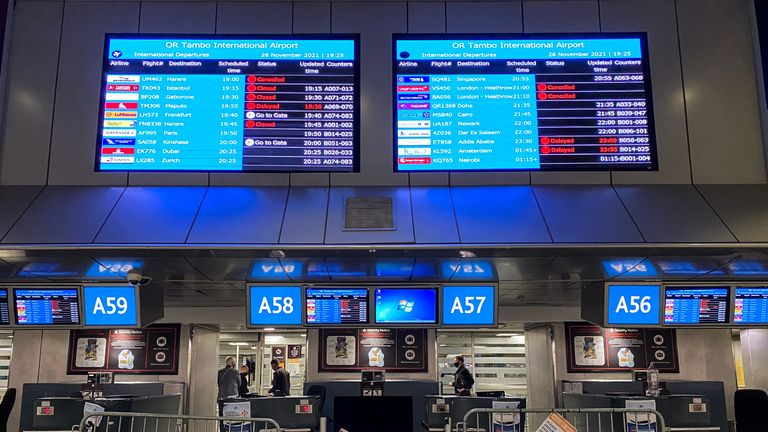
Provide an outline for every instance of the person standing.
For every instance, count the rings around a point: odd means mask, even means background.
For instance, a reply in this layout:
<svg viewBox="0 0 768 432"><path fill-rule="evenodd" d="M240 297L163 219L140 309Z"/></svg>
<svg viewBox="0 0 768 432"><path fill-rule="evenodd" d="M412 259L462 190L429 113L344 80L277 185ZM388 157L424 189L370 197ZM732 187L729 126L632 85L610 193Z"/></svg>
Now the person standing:
<svg viewBox="0 0 768 432"><path fill-rule="evenodd" d="M471 396L471 389L475 383L474 379L469 371L465 366L464 361L464 357L460 355L455 356L453 365L458 368L455 373L454 383L455 393L461 396Z"/></svg>
<svg viewBox="0 0 768 432"><path fill-rule="evenodd" d="M226 358L225 363L225 367L218 371L218 398L221 399L234 398L238 397L238 391L241 381L240 375L236 369L236 359L231 356Z"/></svg>
<svg viewBox="0 0 768 432"><path fill-rule="evenodd" d="M249 386L250 385L249 380L249 369L247 365L240 365L240 371L239 375L240 377L239 394L241 397L246 395L250 393Z"/></svg>
<svg viewBox="0 0 768 432"><path fill-rule="evenodd" d="M278 359L272 359L270 364L273 372L272 386L268 392L270 394L277 396L290 396L290 377L288 372L280 366Z"/></svg>

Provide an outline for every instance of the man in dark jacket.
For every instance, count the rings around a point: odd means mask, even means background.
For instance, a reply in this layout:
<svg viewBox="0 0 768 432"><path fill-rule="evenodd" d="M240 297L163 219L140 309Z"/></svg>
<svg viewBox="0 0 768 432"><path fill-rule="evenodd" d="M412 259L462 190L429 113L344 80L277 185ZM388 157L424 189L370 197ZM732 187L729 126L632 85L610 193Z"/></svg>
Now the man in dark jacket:
<svg viewBox="0 0 768 432"><path fill-rule="evenodd" d="M474 379L469 371L464 364L464 357L458 354L454 359L454 365L457 369L455 374L454 385L456 394L462 396L470 396L471 392L470 391L474 384Z"/></svg>
<svg viewBox="0 0 768 432"><path fill-rule="evenodd" d="M277 396L290 396L290 377L288 373L285 369L281 368L277 359L273 359L270 364L273 372L272 386L268 392L270 394Z"/></svg>

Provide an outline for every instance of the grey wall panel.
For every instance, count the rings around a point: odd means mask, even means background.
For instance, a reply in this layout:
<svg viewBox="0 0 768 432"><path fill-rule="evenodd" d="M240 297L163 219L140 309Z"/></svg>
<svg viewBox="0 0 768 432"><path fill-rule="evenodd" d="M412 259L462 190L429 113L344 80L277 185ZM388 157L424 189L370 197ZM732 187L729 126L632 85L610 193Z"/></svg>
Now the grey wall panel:
<svg viewBox="0 0 768 432"><path fill-rule="evenodd" d="M331 30L331 7L330 2L293 2L293 32L297 34L302 33L329 33ZM330 174L326 173L290 173L290 184L293 186L321 186L326 187L330 185Z"/></svg>
<svg viewBox="0 0 768 432"><path fill-rule="evenodd" d="M216 187L207 191L199 212L187 240L188 243L221 243L260 244L277 243L279 236L288 193L288 188Z"/></svg>
<svg viewBox="0 0 768 432"><path fill-rule="evenodd" d="M540 1L528 1L523 3L523 10L524 30L529 33L593 32L600 32L600 20L597 0L544 0ZM532 184L610 184L610 172L531 172L531 180Z"/></svg>
<svg viewBox="0 0 768 432"><path fill-rule="evenodd" d="M535 186L534 192L551 233L554 242L563 243L624 243L643 242L643 238L611 186Z"/></svg>
<svg viewBox="0 0 768 432"><path fill-rule="evenodd" d="M293 25L292 8L291 2L219 2L217 8L216 32L220 34L291 34ZM210 173L210 185L250 185L273 186L287 186L289 182L289 173Z"/></svg>
<svg viewBox="0 0 768 432"><path fill-rule="evenodd" d="M408 188L364 187L362 188L331 188L326 226L325 244L366 244L389 243L414 243L413 220L411 206L410 192ZM395 230L388 230L343 231L346 199L352 197L392 197Z"/></svg>
<svg viewBox="0 0 768 432"><path fill-rule="evenodd" d="M677 0L678 19L691 153L694 183L766 183L765 163L758 108L754 56L748 2L740 0Z"/></svg>
<svg viewBox="0 0 768 432"><path fill-rule="evenodd" d="M446 13L446 6L445 2L425 2L408 2L408 33L444 33L446 29L445 15ZM449 173L423 173L415 172L409 174L409 184L414 186L425 185L449 185Z"/></svg>
<svg viewBox="0 0 768 432"><path fill-rule="evenodd" d="M688 142L683 94L674 2L666 0L613 0L601 2L602 31L643 31L648 33L649 57L651 72L659 168L659 172L613 172L612 179L614 184L638 184L661 183L674 184L691 182Z"/></svg>
<svg viewBox="0 0 768 432"><path fill-rule="evenodd" d="M56 81L63 3L36 2L16 4L14 10L7 67L8 71L6 115L2 141L2 156L0 160L0 184L46 184L55 86Z"/></svg>
<svg viewBox="0 0 768 432"><path fill-rule="evenodd" d="M3 240L3 243L21 244L26 243L50 244L65 243L73 243L82 244L91 243L123 192L124 187L92 187L50 186L43 191Z"/></svg>
<svg viewBox="0 0 768 432"><path fill-rule="evenodd" d="M142 3L140 18L140 32L145 33L214 33L216 25L216 3L211 2L160 1ZM137 172L129 174L129 184L134 185L207 185L209 181L209 173L167 173Z"/></svg>
<svg viewBox="0 0 768 432"><path fill-rule="evenodd" d="M96 155L97 133L101 123L98 117L104 37L105 33L137 32L139 20L139 2L109 2L101 3L79 2L69 2L65 5L58 78L49 169L49 184L73 185L82 184L126 184L128 175L123 173L94 172L94 159Z"/></svg>
<svg viewBox="0 0 768 432"><path fill-rule="evenodd" d="M519 33L523 31L522 5L521 0L504 2L483 1L477 2L446 2L446 19L447 25L446 32L451 33L482 33L497 32L502 33L506 32ZM496 173L459 172L450 174L450 185L525 184L530 184L530 174L526 172L504 172Z"/></svg>
<svg viewBox="0 0 768 432"><path fill-rule="evenodd" d="M701 185L697 187L704 197L720 216L740 242L763 242L768 241L768 194L768 186L762 185Z"/></svg>
<svg viewBox="0 0 768 432"><path fill-rule="evenodd" d="M280 243L289 244L320 244L324 243L329 188L291 188L288 198L280 236Z"/></svg>
<svg viewBox="0 0 768 432"><path fill-rule="evenodd" d="M38 195L43 187L39 186L6 186L0 188L0 236L5 236L10 229Z"/></svg>
<svg viewBox="0 0 768 432"><path fill-rule="evenodd" d="M698 243L715 242L732 242L737 241L712 209L692 185L670 185L668 186L644 186L640 187L624 186L617 186L616 191L647 242L656 243L694 242Z"/></svg>
<svg viewBox="0 0 768 432"><path fill-rule="evenodd" d="M391 84L392 73L391 56L391 33L402 33L406 31L407 14L405 2L340 2L332 3L332 30L336 33L361 33L361 173L331 173L331 184L344 186L357 185L405 185L409 182L407 174L393 174Z"/></svg>
<svg viewBox="0 0 768 432"><path fill-rule="evenodd" d="M531 187L527 186L492 186L488 187L451 187L453 201L461 242L466 244L483 243L547 243L552 241Z"/></svg>
<svg viewBox="0 0 768 432"><path fill-rule="evenodd" d="M95 242L107 244L131 244L164 243L179 244L185 242L191 226L198 211L206 189L202 187L176 187L131 187L127 188L97 236Z"/></svg>
<svg viewBox="0 0 768 432"><path fill-rule="evenodd" d="M455 215L452 206L450 189L446 187L412 187L411 192L411 200L415 238L416 243L459 243L459 238Z"/></svg>

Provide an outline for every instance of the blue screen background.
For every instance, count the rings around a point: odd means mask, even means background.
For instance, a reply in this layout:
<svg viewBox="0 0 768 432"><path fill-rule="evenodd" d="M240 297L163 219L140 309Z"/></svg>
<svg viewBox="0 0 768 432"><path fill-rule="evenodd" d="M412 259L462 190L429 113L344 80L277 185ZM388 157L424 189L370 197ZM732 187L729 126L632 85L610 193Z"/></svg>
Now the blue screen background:
<svg viewBox="0 0 768 432"><path fill-rule="evenodd" d="M437 289L393 289L376 289L375 304L375 322L379 324L422 323L431 323L433 324L437 322Z"/></svg>
<svg viewBox="0 0 768 432"><path fill-rule="evenodd" d="M448 325L495 325L495 286L443 286L443 313L442 311L443 324ZM453 310L457 298L464 312L468 309L466 302L467 297L475 297L471 302L476 309L479 304L476 297L484 297L486 298L479 313L475 312L471 313L461 313L457 310Z"/></svg>
<svg viewBox="0 0 768 432"><path fill-rule="evenodd" d="M116 286L112 287L102 286L87 286L83 288L84 292L84 315L85 325L98 326L134 326L138 324L135 288L126 286ZM102 306L107 310L107 297L124 297L127 302L127 311L123 314L118 314L94 313L94 309L98 298L101 299Z"/></svg>
<svg viewBox="0 0 768 432"><path fill-rule="evenodd" d="M250 292L249 317L249 324L261 326L284 325L300 325L302 322L302 289L298 286L253 286L249 287ZM259 313L260 307L265 299L270 308L274 308L273 301L274 297L280 297L284 298L288 297L292 299L293 310L289 313ZM282 305L284 301L280 300L278 304Z"/></svg>
<svg viewBox="0 0 768 432"><path fill-rule="evenodd" d="M658 325L660 322L660 301L661 297L659 285L608 285L607 324L618 325ZM625 298L628 310L631 310L630 296L639 296L638 303L645 295L650 297L651 310L647 313L643 313L639 311L635 313L630 313L623 310L617 312L617 307L622 297Z"/></svg>

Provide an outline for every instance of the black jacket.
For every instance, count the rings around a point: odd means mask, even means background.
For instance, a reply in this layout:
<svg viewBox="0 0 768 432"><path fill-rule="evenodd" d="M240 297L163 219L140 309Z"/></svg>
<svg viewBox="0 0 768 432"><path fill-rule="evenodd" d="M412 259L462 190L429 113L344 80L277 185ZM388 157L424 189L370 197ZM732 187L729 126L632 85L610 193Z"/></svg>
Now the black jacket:
<svg viewBox="0 0 768 432"><path fill-rule="evenodd" d="M469 391L473 386L475 382L473 376L463 364L457 370L455 374L454 385L457 394L465 395L469 395ZM459 389L463 389L463 392L459 392Z"/></svg>
<svg viewBox="0 0 768 432"><path fill-rule="evenodd" d="M268 392L276 396L290 396L290 377L287 371L282 368L278 368L273 374L272 386Z"/></svg>

